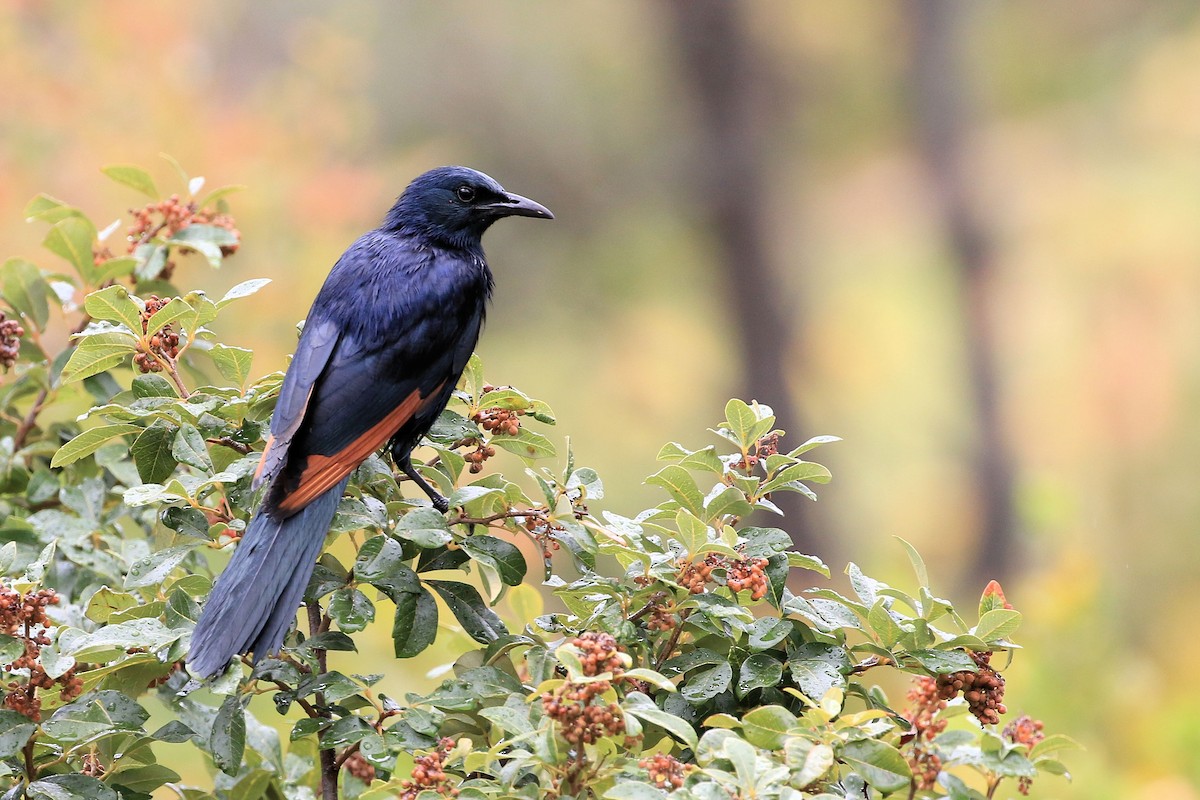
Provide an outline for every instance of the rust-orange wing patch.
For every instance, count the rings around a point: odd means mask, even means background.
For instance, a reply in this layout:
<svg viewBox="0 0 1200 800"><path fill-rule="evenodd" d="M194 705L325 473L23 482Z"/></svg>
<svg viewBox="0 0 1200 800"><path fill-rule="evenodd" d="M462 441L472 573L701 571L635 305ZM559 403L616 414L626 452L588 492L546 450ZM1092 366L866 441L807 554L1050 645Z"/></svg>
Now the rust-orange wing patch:
<svg viewBox="0 0 1200 800"><path fill-rule="evenodd" d="M291 512L299 510L339 482L389 439L423 407L429 397L436 396L442 386L438 385L428 396L422 396L418 389L410 393L400 405L335 455L308 455L305 469L301 475L297 486L278 506L280 510Z"/></svg>

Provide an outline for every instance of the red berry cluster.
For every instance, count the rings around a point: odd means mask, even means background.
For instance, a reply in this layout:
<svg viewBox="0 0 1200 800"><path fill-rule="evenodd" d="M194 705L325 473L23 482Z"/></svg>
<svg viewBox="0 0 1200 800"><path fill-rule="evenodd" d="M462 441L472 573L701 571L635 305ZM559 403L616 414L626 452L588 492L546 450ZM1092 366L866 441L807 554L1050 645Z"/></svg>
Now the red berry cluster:
<svg viewBox="0 0 1200 800"><path fill-rule="evenodd" d="M445 761L450 752L454 749L455 741L449 738L442 738L438 744L438 748L429 754L415 759L410 779L403 780L401 784L402 792L397 796L402 800L414 800L421 791L431 791L446 797L457 797L460 791L451 784L444 769Z"/></svg>
<svg viewBox="0 0 1200 800"><path fill-rule="evenodd" d="M368 785L375 779L376 773L374 766L370 764L360 752L354 751L343 763L343 768L357 779Z"/></svg>
<svg viewBox="0 0 1200 800"><path fill-rule="evenodd" d="M599 698L612 688L612 683L621 680L627 660L614 637L607 633L585 632L571 642L580 653L584 674L590 678L611 672L611 679L584 682L566 681L551 692L542 695L543 711L559 724L563 738L569 743L575 745L594 743L604 736L617 736L625 731L623 712L617 703L605 703Z"/></svg>
<svg viewBox="0 0 1200 800"><path fill-rule="evenodd" d="M482 471L484 461L496 454L495 448L482 442L477 440L477 444L476 449L464 455L464 459L470 464L469 471L473 474L477 474Z"/></svg>
<svg viewBox="0 0 1200 800"><path fill-rule="evenodd" d="M933 788L942 768L941 758L929 748L932 742L947 726L947 721L938 717L948 702L940 695L938 681L931 677L918 677L906 695L913 706L903 714L913 727L913 751L908 759L918 791Z"/></svg>
<svg viewBox="0 0 1200 800"><path fill-rule="evenodd" d="M753 454L749 454L730 465L736 469L748 470L756 466L761 460L778 453L779 434L773 433L759 439L755 444Z"/></svg>
<svg viewBox="0 0 1200 800"><path fill-rule="evenodd" d="M37 689L48 690L59 684L63 700L68 702L76 698L82 691L82 680L75 675L75 667L56 679L49 678L39 660L41 648L51 643L46 631L52 624L46 614L46 607L57 603L59 598L53 590L43 589L23 594L8 587L0 586L0 632L24 639L24 651L4 670L9 673L28 669L28 679L19 678L5 684L4 706L25 716L34 721L41 721L41 702Z"/></svg>
<svg viewBox="0 0 1200 800"><path fill-rule="evenodd" d="M727 575L726 586L736 593L748 589L753 600L757 601L766 596L769 584L765 571L768 561L761 557L733 559L719 554L709 553L702 562L696 563L681 558L675 563L679 570L675 581L692 594L700 594L704 592L707 583L712 580L712 574L715 569L724 569Z"/></svg>
<svg viewBox="0 0 1200 800"><path fill-rule="evenodd" d="M1000 717L1007 709L1003 703L1005 684L1004 677L990 666L991 651L970 653L978 668L976 672L967 670L937 676L939 697L949 700L961 692L972 714L983 724L998 724Z"/></svg>
<svg viewBox="0 0 1200 800"><path fill-rule="evenodd" d="M674 629L679 623L678 608L673 601L665 600L654 605L650 612L646 624L647 630L658 632L665 632Z"/></svg>
<svg viewBox="0 0 1200 800"><path fill-rule="evenodd" d="M538 543L541 547L543 559L548 561L552 556L552 552L560 550L560 544L554 537L555 533L566 530L563 525L551 521L541 514L527 517L524 526Z"/></svg>
<svg viewBox="0 0 1200 800"><path fill-rule="evenodd" d="M128 252L133 253L138 246L160 235L168 238L192 224L207 224L229 230L237 241L231 244L221 246L222 255L228 257L237 251L241 234L231 216L208 209L200 209L195 201L183 202L176 193L166 200L149 204L142 208L128 210L135 223L128 230Z"/></svg>
<svg viewBox="0 0 1200 800"><path fill-rule="evenodd" d="M155 354L173 359L178 355L179 337L173 329L173 324L168 324L151 336L148 349L137 353L134 358L135 363L141 372L145 373L162 371L163 366ZM148 322L154 314L168 303L170 299L164 299L152 294L145 302L145 309L141 315L142 333L148 333Z"/></svg>
<svg viewBox="0 0 1200 800"><path fill-rule="evenodd" d="M717 554L708 554L702 562L695 563L685 558L678 559L676 563L678 570L676 581L680 586L688 590L690 594L700 594L705 592L707 583L711 580L712 571L722 564L720 558Z"/></svg>
<svg viewBox="0 0 1200 800"><path fill-rule="evenodd" d="M499 408L480 408L471 418L478 423L489 433L498 434L517 435L520 428L519 416L526 414L525 410L514 410ZM483 402L485 395L497 388L489 384L482 387L480 401Z"/></svg>
<svg viewBox="0 0 1200 800"><path fill-rule="evenodd" d="M1015 744L1021 744L1031 749L1044 739L1045 735L1043 731L1044 725L1042 721L1034 719L1027 715L1022 715L1004 727L1003 735L1011 742ZM1028 795L1031 787L1032 778L1022 776L1019 780L1018 789L1021 794Z"/></svg>
<svg viewBox="0 0 1200 800"><path fill-rule="evenodd" d="M0 310L0 365L6 369L11 368L18 358L20 347L20 339L26 332L17 319L7 319L6 314Z"/></svg>
<svg viewBox="0 0 1200 800"><path fill-rule="evenodd" d="M738 592L748 589L751 593L751 599L757 601L766 596L768 589L768 582L765 571L768 562L766 558L757 557L730 560L727 565L727 579L726 584L732 591Z"/></svg>
<svg viewBox="0 0 1200 800"><path fill-rule="evenodd" d="M671 791L682 787L687 772L693 769L692 765L686 764L667 754L657 754L642 759L638 762L640 767L646 770L653 785L662 790Z"/></svg>

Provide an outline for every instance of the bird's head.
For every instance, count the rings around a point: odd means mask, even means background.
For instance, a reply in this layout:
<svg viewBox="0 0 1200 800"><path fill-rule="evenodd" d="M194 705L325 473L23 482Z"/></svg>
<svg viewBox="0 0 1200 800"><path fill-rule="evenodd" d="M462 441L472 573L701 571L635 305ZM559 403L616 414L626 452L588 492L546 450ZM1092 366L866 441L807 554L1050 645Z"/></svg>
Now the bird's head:
<svg viewBox="0 0 1200 800"><path fill-rule="evenodd" d="M493 222L506 216L524 216L552 220L553 214L543 206L527 198L507 191L497 182L486 174L462 166L447 166L430 170L413 180L398 199L385 220L385 227L413 230L450 244L465 246L478 243L480 237Z"/></svg>

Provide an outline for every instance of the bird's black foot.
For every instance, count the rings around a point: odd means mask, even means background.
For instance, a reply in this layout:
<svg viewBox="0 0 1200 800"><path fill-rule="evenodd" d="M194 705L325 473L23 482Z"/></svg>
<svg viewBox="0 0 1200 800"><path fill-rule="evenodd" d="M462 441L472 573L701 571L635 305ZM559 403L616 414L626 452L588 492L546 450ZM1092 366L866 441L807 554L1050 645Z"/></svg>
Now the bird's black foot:
<svg viewBox="0 0 1200 800"><path fill-rule="evenodd" d="M448 512L450 508L449 501L432 487L419 473L412 464L410 458L404 458L399 465L404 474L420 487L428 497L433 505L439 512L444 514Z"/></svg>

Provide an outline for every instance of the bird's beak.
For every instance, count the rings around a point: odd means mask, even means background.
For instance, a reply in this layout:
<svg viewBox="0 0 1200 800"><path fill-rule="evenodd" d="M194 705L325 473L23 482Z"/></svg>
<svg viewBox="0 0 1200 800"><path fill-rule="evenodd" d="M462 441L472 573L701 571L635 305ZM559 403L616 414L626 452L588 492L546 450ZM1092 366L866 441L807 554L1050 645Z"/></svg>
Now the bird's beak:
<svg viewBox="0 0 1200 800"><path fill-rule="evenodd" d="M544 206L528 198L508 192L503 200L492 203L487 206L501 216L522 216L547 219L553 219L554 215Z"/></svg>

